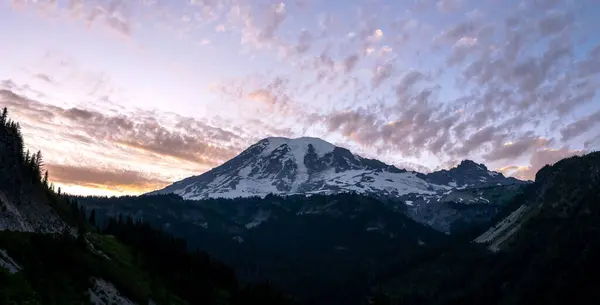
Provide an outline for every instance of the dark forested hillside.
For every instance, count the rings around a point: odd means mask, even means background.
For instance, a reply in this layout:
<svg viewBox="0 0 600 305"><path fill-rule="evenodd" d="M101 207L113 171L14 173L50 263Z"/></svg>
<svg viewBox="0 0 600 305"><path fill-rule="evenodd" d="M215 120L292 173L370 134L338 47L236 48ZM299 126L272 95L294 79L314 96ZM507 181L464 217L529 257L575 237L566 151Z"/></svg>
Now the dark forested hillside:
<svg viewBox="0 0 600 305"><path fill-rule="evenodd" d="M31 153L24 148L24 143L19 124L9 119L7 109L4 108L0 117L0 229L7 229L23 231L54 232L59 232L63 230L66 224L77 225L81 218L73 213L72 209L78 207L60 194L60 190L55 190L53 186L48 184L48 172L43 170L43 158L41 152Z"/></svg>
<svg viewBox="0 0 600 305"><path fill-rule="evenodd" d="M286 291L301 298L310 304L356 304L361 302L375 279L391 267L419 256L430 249L446 242L448 237L437 231L416 222L401 213L396 213L378 199L353 194L294 196L268 196L264 198L217 199L197 201L186 201L175 195L149 195L137 197L104 198L100 197L77 198L88 210L94 210L97 223L107 227L106 217L117 217L120 213L131 216L187 240L192 249L198 247L207 251L231 265L242 280L259 281L269 280Z"/></svg>
<svg viewBox="0 0 600 305"><path fill-rule="evenodd" d="M6 108L0 116L0 304L57 304L166 304L295 304L292 300L275 290L269 284L239 284L234 270L200 250L190 251L185 242L129 218L106 219L107 225L101 230L96 229L89 220L84 209L71 198L63 194L48 183L49 172L44 171L41 152L32 154L24 150L24 143L18 123L10 120Z"/></svg>
<svg viewBox="0 0 600 305"><path fill-rule="evenodd" d="M517 220L516 233L503 237L503 243L495 253L487 249L486 245L470 244L457 244L432 257L426 257L411 268L378 286L374 299L377 304L591 304L600 303L600 294L597 288L600 283L600 199L600 152L565 159L552 166L546 166L537 173L536 180L513 205L523 205L526 212Z"/></svg>

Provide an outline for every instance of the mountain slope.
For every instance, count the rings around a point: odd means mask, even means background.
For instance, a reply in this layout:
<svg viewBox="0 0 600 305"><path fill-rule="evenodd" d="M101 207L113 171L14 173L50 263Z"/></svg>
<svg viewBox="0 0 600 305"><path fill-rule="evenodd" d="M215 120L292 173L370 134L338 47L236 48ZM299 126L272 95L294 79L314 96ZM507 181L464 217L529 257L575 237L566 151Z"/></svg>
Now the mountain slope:
<svg viewBox="0 0 600 305"><path fill-rule="evenodd" d="M429 193L433 191L428 184L416 178L414 174L398 169L375 160L365 159L353 154L349 151L316 138L300 138L296 139L278 138L267 138L256 143L228 162L202 175L188 178L157 192L158 193L175 193L186 199L225 198L264 196L270 193L287 195L296 194L333 193L341 191L352 191L363 192L374 191L392 194L403 194L409 192ZM394 186L392 181L401 181L400 185Z"/></svg>
<svg viewBox="0 0 600 305"><path fill-rule="evenodd" d="M320 139L307 137L295 139L281 138L266 138L251 146L236 157L201 175L191 177L149 194L163 194L174 193L188 200L195 200L213 198L263 197L268 194L287 195L301 194L306 195L354 192L395 202L396 208L402 211L409 210L409 215L419 222L425 223L443 232L450 233L457 222L468 223L488 220L496 213L507 198L498 199L492 196L499 193L513 195L518 193L523 182L513 178L506 178L500 173L488 170L484 165L466 160L455 168L426 174L403 170L376 160L363 158L343 148L335 146ZM472 204L478 204L479 211L475 212Z"/></svg>
<svg viewBox="0 0 600 305"><path fill-rule="evenodd" d="M174 193L188 200L211 198L229 198L259 196L264 196L270 193L281 195L302 194L328 194L340 192L353 192L397 197L407 194L419 194L430 195L456 188L460 189L493 185L505 185L519 183L515 178L506 178L500 173L488 171L486 167L470 161L464 161L457 168L431 173L427 175L403 170L376 160L362 158L341 147L337 147L320 139L307 137L295 139L281 138L266 138L253 145L234 158L204 174L185 179L153 193Z"/></svg>
<svg viewBox="0 0 600 305"><path fill-rule="evenodd" d="M0 117L0 230L15 230L19 231L53 233L60 232L69 226L67 223L73 221L67 216L67 222L59 216L68 214L69 204L57 199L49 187L46 179L42 179L42 171L41 166L43 162L41 153L33 154L23 151L24 143L18 123L8 119L6 107Z"/></svg>

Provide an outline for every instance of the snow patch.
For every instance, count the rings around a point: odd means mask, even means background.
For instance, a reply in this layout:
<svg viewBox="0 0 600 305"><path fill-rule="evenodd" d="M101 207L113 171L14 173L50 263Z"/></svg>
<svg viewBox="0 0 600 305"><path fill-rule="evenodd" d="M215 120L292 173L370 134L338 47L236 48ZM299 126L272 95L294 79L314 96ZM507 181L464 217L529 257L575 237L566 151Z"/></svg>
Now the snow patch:
<svg viewBox="0 0 600 305"><path fill-rule="evenodd" d="M241 179L235 189L229 188L221 188L215 184L218 183L211 182L207 187L207 189L216 189L219 191L212 192L207 196L210 198L227 198L250 197L257 196L264 197L270 193L277 194L281 193L273 183L272 179L262 179L244 178L246 179ZM198 194L193 196L183 196L184 199L189 200L199 200L204 198L204 194ZM220 177L216 179L224 180L226 177Z"/></svg>
<svg viewBox="0 0 600 305"><path fill-rule="evenodd" d="M407 200L406 199L405 204L409 206L413 206L413 201L409 200Z"/></svg>
<svg viewBox="0 0 600 305"><path fill-rule="evenodd" d="M296 192L302 184L306 183L309 179L308 170L304 162L304 159L307 154L309 149L309 145L312 145L316 153L319 157L323 157L326 154L332 152L335 148L335 146L323 140L316 138L305 137L293 139L278 137L266 138L269 142L268 146L264 149L261 155L266 156L270 155L274 151L285 145L290 149L290 153L296 164L296 170L294 182L291 189L291 192Z"/></svg>
<svg viewBox="0 0 600 305"><path fill-rule="evenodd" d="M416 176L414 172L395 173L389 172L382 172L359 170L348 170L336 173L334 168L324 172L317 178L323 181L323 187L330 186L334 186L342 188L347 191L354 191L358 193L383 192L398 195L403 195L411 193L426 194L435 194L435 190L431 191L430 187L441 189L440 187L430 184ZM364 181L364 178L368 178L370 181Z"/></svg>
<svg viewBox="0 0 600 305"><path fill-rule="evenodd" d="M311 144L314 148L316 153L319 157L323 157L326 154L332 152L335 148L335 146L321 139L317 138L308 137L304 137L293 139L281 137L271 137L266 139L269 141L268 146L263 150L262 155L267 155L271 154L274 150L278 148L282 145L287 144L294 154L296 150L302 151L302 164L303 162L304 156L308 151L308 145Z"/></svg>
<svg viewBox="0 0 600 305"><path fill-rule="evenodd" d="M252 167L250 166L245 166L245 167L241 169L238 173L239 176L242 177L247 177L252 171Z"/></svg>

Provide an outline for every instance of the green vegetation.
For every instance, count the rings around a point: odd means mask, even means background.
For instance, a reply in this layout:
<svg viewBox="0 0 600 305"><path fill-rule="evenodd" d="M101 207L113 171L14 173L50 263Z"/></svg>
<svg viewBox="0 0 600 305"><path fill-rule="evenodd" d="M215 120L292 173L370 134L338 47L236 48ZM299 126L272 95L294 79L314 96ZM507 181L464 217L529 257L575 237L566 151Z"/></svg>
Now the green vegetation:
<svg viewBox="0 0 600 305"><path fill-rule="evenodd" d="M0 267L0 304L13 305L35 305L42 304L36 293L27 280L23 273L11 274L6 270Z"/></svg>

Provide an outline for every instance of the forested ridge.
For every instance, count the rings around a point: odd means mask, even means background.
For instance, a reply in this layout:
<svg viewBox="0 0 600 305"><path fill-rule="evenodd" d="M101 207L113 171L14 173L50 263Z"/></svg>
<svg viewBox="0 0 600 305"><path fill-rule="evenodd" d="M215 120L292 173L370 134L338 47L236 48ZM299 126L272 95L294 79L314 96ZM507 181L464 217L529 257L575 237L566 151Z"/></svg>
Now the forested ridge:
<svg viewBox="0 0 600 305"><path fill-rule="evenodd" d="M122 218L134 217L156 228L162 228L169 233L187 240L191 250L197 247L205 250L234 268L243 281L259 281L270 280L280 288L309 304L363 304L369 288L382 273L387 273L390 267L420 256L430 248L444 243L447 238L444 234L418 223L401 213L397 213L377 199L356 194L278 196L269 195L264 198L256 197L232 199L216 199L197 201L187 201L176 195L162 195L126 196L117 198L103 197L76 197L81 204L89 208L95 207L94 217L101 228L110 225L106 217L118 217L118 213L122 213ZM267 220L254 227L260 221L254 215L269 215Z"/></svg>

